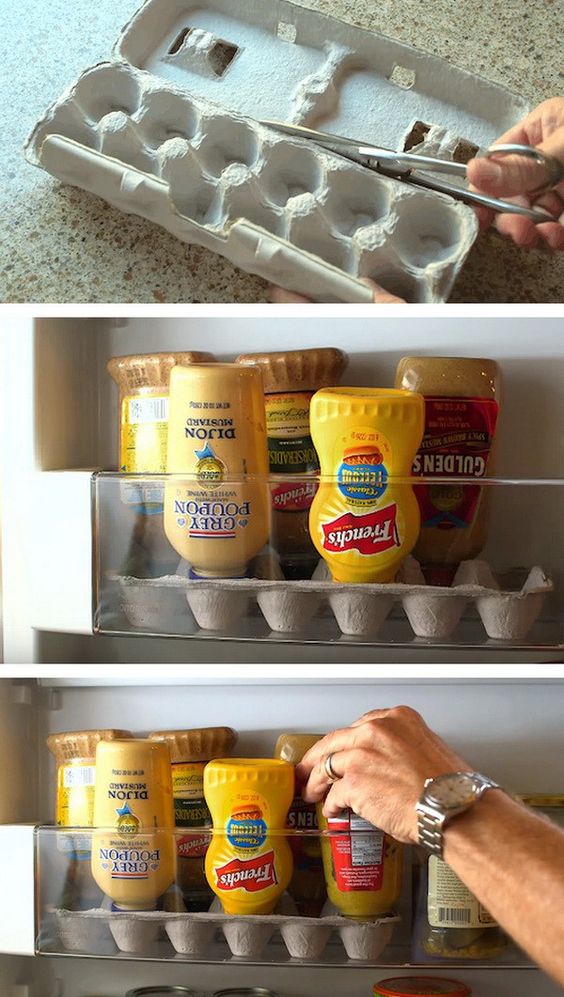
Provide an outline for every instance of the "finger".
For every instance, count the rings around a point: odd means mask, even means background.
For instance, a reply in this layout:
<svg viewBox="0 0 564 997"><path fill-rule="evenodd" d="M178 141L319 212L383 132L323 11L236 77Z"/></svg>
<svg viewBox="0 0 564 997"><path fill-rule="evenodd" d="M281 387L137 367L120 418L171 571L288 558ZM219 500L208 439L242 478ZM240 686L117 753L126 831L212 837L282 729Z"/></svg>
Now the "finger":
<svg viewBox="0 0 564 997"><path fill-rule="evenodd" d="M495 217L495 211L486 207L486 206L478 204L473 204L472 206L477 217L480 231L483 231L490 227ZM477 188L471 188L474 190Z"/></svg>
<svg viewBox="0 0 564 997"><path fill-rule="evenodd" d="M525 156L515 155L496 155L492 152L488 157L478 157L468 162L467 173L469 183L479 191L499 197L508 197L532 191L546 183L547 176L545 165Z"/></svg>
<svg viewBox="0 0 564 997"><path fill-rule="evenodd" d="M552 251L559 251L564 250L564 215L561 223L560 221L540 224L536 228L541 241L547 245Z"/></svg>
<svg viewBox="0 0 564 997"><path fill-rule="evenodd" d="M519 246L523 248L533 248L539 243L539 235L537 231L537 227L532 221L522 216L514 215L507 213L496 215L495 227L500 234L513 240Z"/></svg>
<svg viewBox="0 0 564 997"><path fill-rule="evenodd" d="M551 190L542 194L535 199L534 206L540 207L549 212L552 217L557 220L564 214L564 201L561 195L555 190Z"/></svg>
<svg viewBox="0 0 564 997"><path fill-rule="evenodd" d="M283 304L292 303L311 303L310 299L294 292L289 291L276 285L271 285L271 299L272 303L279 303Z"/></svg>
<svg viewBox="0 0 564 997"><path fill-rule="evenodd" d="M348 807L352 809L349 788L345 780L340 780L331 786L323 805L322 809L323 815L327 818L335 817Z"/></svg>
<svg viewBox="0 0 564 997"><path fill-rule="evenodd" d="M378 284L373 280L369 278L361 278L361 281L369 287L370 287L373 292L373 302L377 304L406 304L405 299L397 296L389 292Z"/></svg>
<svg viewBox="0 0 564 997"><path fill-rule="evenodd" d="M338 779L331 779L326 772L324 759L312 770L306 783L302 787L302 798L307 802L317 802L323 799L332 785L341 780L344 774L344 770L340 757L343 754L349 754L346 752L338 753L336 752L331 754L331 766Z"/></svg>

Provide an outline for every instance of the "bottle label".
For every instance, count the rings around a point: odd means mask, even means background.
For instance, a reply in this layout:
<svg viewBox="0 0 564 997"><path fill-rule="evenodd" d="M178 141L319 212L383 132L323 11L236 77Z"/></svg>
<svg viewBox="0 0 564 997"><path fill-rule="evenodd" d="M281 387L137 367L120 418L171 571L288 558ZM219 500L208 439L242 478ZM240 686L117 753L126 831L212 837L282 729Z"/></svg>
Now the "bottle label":
<svg viewBox="0 0 564 997"><path fill-rule="evenodd" d="M356 550L362 555L373 556L395 547L401 547L401 541L397 521L397 507L394 503L382 509L359 516L347 512L331 522L322 524L324 549L330 552L340 552Z"/></svg>
<svg viewBox="0 0 564 997"><path fill-rule="evenodd" d="M303 869L320 868L321 858L321 850L320 839L316 835L319 829L316 804L306 803L301 796L296 796L292 802L287 819L287 827L294 831L303 832L312 832L311 836L307 834L289 835L289 843L293 853L295 866Z"/></svg>
<svg viewBox="0 0 564 997"><path fill-rule="evenodd" d="M182 530L186 529L189 537L195 539L234 539L240 530L244 530L249 523L251 512L251 501L239 501L234 491L231 497L227 491L214 496L198 491L185 489L186 498L173 500L173 509L176 525Z"/></svg>
<svg viewBox="0 0 564 997"><path fill-rule="evenodd" d="M269 851L247 860L235 858L221 866L215 868L217 886L223 891L228 892L241 889L249 893L257 893L274 886L278 884L275 865L275 856L274 851Z"/></svg>
<svg viewBox="0 0 564 997"><path fill-rule="evenodd" d="M107 846L99 846L98 855L101 869L108 872L113 880L146 880L158 870L161 860L160 849L153 846L150 840L137 839L129 845L122 840L110 841Z"/></svg>
<svg viewBox="0 0 564 997"><path fill-rule="evenodd" d="M298 482L288 482L275 486L271 489L272 503L273 509L278 512L298 512L307 511L311 506L317 490L317 482L300 481Z"/></svg>
<svg viewBox="0 0 564 997"><path fill-rule="evenodd" d="M129 473L166 473L168 418L168 395L146 397L127 396L122 400L121 423L121 465L120 470Z"/></svg>
<svg viewBox="0 0 564 997"><path fill-rule="evenodd" d="M336 835L330 838L333 865L335 880L338 890L342 892L361 891L380 891L383 885L385 836L383 832L350 811L343 811L336 817L328 819L328 829Z"/></svg>
<svg viewBox="0 0 564 997"><path fill-rule="evenodd" d="M255 894L278 885L277 863L275 851L269 838L270 808L260 794L249 793L243 795L232 803L225 829L224 845L217 857L219 862L214 867L217 889L229 892L237 890Z"/></svg>
<svg viewBox="0 0 564 997"><path fill-rule="evenodd" d="M497 927L497 923L488 912L460 880L447 864L436 856L430 856L428 866L428 888L427 911L428 921L431 927L438 928L461 929L488 927Z"/></svg>
<svg viewBox="0 0 564 997"><path fill-rule="evenodd" d="M310 402L314 392L285 392L265 395L266 422L270 472L274 474L288 473L294 476L315 473L319 470L319 460L310 434L309 417ZM272 507L277 512L289 513L308 511L313 501L317 488L314 482L303 481L298 483L289 481L272 488Z"/></svg>
<svg viewBox="0 0 564 997"><path fill-rule="evenodd" d="M93 827L94 815L94 800L96 768L90 764L77 764L70 766L59 766L56 822L58 826L85 827Z"/></svg>
<svg viewBox="0 0 564 997"><path fill-rule="evenodd" d="M396 503L391 503L381 508L376 508L387 491L390 461L392 452L389 442L382 434L372 428L359 427L350 433L345 451L339 443L336 474L338 492L348 510L330 521L322 524L322 546L327 552L340 553L355 550L362 555L372 557L395 547L401 547L402 542L398 520L398 511Z"/></svg>
<svg viewBox="0 0 564 997"><path fill-rule="evenodd" d="M309 416L310 402L314 392L285 392L265 395L266 421L270 469L271 473L283 473L287 471L294 475L315 472L319 469L319 460L310 435Z"/></svg>
<svg viewBox="0 0 564 997"><path fill-rule="evenodd" d="M413 473L418 476L423 475L438 479L436 484L415 485L414 489L420 505L422 527L443 529L466 528L473 523L482 490L478 485L440 484L440 478L457 477L473 479L483 478L487 472L488 461L495 432L499 409L498 403L493 399L469 398L426 397L425 402L425 431L421 445L413 463Z"/></svg>
<svg viewBox="0 0 564 997"><path fill-rule="evenodd" d="M211 826L211 816L204 797L203 782L204 762L181 762L172 764L173 801L174 805L176 828L201 828ZM202 858L206 853L210 839L209 835L198 834L196 835L183 835L177 838L177 855L182 858Z"/></svg>

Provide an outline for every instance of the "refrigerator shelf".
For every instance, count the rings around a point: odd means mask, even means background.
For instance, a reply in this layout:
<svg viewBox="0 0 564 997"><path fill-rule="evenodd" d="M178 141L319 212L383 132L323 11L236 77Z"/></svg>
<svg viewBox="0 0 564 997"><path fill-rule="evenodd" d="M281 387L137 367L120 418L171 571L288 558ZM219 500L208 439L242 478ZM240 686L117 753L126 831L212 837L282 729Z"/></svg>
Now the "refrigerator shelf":
<svg viewBox="0 0 564 997"><path fill-rule="evenodd" d="M392 583L333 583L327 566L319 557L308 537L306 512L298 538L299 554L287 569L288 554L283 550L285 539L273 520L268 544L249 563L247 578L195 578L190 564L169 544L163 517L169 488L195 483L186 476L147 475L141 476L103 472L93 475L94 533L94 590L93 629L95 633L304 644L424 648L552 651L564 649L564 609L562 605L562 548L558 534L547 532L546 525L556 514L564 483L556 481L481 479L479 484L466 478L441 479L441 486L477 491L477 502L489 506L489 531L483 552L469 559L450 557L449 584L437 584L432 571L426 576L416 558L407 556ZM276 497L283 479L271 475L257 483L257 478L233 481L233 489L262 488ZM310 477L293 485L311 498L320 481ZM418 478L396 483L396 489L428 483L430 479Z"/></svg>
<svg viewBox="0 0 564 997"><path fill-rule="evenodd" d="M96 853L94 834L117 836L118 832L80 828L36 827L34 833L34 862L36 869L36 953L41 954L209 964L234 962L254 965L367 967L443 966L530 967L530 961L507 939L487 956L488 941L483 940L483 929L477 931L460 960L426 956L420 947L422 926L419 920L410 928L415 907L410 873L414 850L380 851L383 878L373 910L391 901L393 888L395 912L361 917L343 916L324 895L324 874L320 863L314 874L320 877L314 899L304 900L311 912L316 903L317 916L299 915L300 890L312 888L314 869L308 866L306 879L293 879L271 915L226 914L212 893L202 893L193 868L188 873L178 858L172 885L155 902L158 909L147 911L115 910L112 899L104 893L91 870L91 855ZM294 855L294 871L304 846L311 859L311 841L331 842L332 857L347 847L358 856L381 848L382 833L373 829L318 834L293 830L271 832L269 847L276 849L281 836L289 841ZM401 862L404 882L393 885L397 861ZM116 885L108 870L104 888ZM117 880L119 892L124 889L121 872ZM176 832L183 840L189 832L184 828ZM125 839L114 847L128 848ZM192 831L200 839L202 828ZM362 893L362 904L366 904L367 892ZM159 828L158 835L170 834ZM389 891L387 899L380 889Z"/></svg>

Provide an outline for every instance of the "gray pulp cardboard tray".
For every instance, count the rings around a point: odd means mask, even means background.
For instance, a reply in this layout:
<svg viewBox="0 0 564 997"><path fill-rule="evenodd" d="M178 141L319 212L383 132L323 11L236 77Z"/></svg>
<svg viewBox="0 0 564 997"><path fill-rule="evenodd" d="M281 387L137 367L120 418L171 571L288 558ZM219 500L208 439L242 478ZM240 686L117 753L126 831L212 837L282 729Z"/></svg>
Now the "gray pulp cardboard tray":
<svg viewBox="0 0 564 997"><path fill-rule="evenodd" d="M339 915L329 904L321 917L315 918L277 912L271 915L226 915L214 904L209 912L196 913L176 912L110 912L104 909L85 911L56 910L56 921L59 938L65 950L87 952L106 944L112 939L121 952L132 954L146 954L148 946L155 943L164 929L175 952L193 958L201 958L217 934L221 932L234 958L260 959L272 938L279 935L289 956L298 959L319 959L330 942L340 940L349 959L366 962L377 960L390 941L399 918L396 914L383 915L375 919L355 920Z"/></svg>
<svg viewBox="0 0 564 997"><path fill-rule="evenodd" d="M408 556L394 582L362 584L332 582L326 565L321 561L311 580L298 581L264 578L191 580L185 576L185 562L181 562L177 575L146 579L112 575L123 593L123 611L134 629L175 629L189 610L200 629L230 632L257 606L272 632L301 634L319 612L330 612L344 635L374 640L395 606L400 606L415 636L433 640L445 640L453 635L466 609L473 609L478 615L489 639L511 641L524 640L541 613L546 596L554 589L551 579L540 566L532 567L518 590L503 590L487 562L476 560L461 562L450 588L426 585L420 566L414 558Z"/></svg>
<svg viewBox="0 0 564 997"><path fill-rule="evenodd" d="M282 0L251 4L242 0L215 0L212 5L189 0L148 0L122 31L111 61L87 69L47 111L26 142L26 158L62 180L99 195L113 205L156 222L182 240L212 249L246 270L319 301L370 301L370 291L358 278L369 276L412 302L445 301L478 232L473 209L447 196L413 187L372 172L299 139L291 139L257 123L261 119L278 119L402 150L417 121L425 123L414 149L456 159L461 141L484 148L528 110L525 101L505 89L398 42Z"/></svg>

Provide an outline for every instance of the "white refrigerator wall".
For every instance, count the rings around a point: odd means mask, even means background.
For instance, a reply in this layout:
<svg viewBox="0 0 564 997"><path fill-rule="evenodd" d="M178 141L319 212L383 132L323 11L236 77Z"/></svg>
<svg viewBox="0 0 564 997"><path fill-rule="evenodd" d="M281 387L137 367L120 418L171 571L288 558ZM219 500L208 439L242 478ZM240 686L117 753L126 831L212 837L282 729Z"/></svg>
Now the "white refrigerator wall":
<svg viewBox="0 0 564 997"><path fill-rule="evenodd" d="M49 732L99 726L123 726L143 735L153 728L231 723L241 732L236 754L270 754L280 730L324 730L349 722L371 706L387 706L403 702L420 710L428 721L476 767L517 791L560 792L564 786L564 682L394 682L271 684L149 685L76 686L51 680L40 685L0 683L3 728L11 707L22 712L6 730L2 757L10 760L0 775L0 800L15 780L27 788L2 815L2 822L28 820L40 823L54 818L55 765L43 742ZM337 997L367 997L375 981L387 975L401 975L399 970L251 966L151 964L125 960L32 957L17 961L0 955L0 979L34 984L33 997L121 997L129 987L157 983L190 985L208 992L229 985L266 985L286 997L312 997L330 991ZM449 975L459 976L474 987L475 997L554 997L562 991L534 970L457 970L454 966ZM12 884L18 882L18 855L29 857L28 834L21 830L22 847L12 847L10 864L11 900L0 916L0 952L10 939L10 951L25 950L32 914L29 898ZM35 763L38 779L32 790L27 779ZM0 877L6 883L7 869Z"/></svg>

